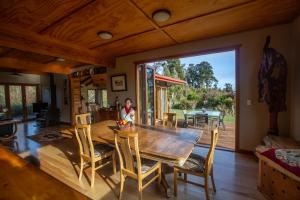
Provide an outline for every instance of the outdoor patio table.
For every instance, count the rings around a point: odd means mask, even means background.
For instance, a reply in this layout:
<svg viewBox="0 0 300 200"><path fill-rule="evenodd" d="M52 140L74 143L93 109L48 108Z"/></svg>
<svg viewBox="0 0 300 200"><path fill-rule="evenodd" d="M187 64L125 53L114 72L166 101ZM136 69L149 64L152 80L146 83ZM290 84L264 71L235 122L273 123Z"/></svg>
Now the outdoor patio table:
<svg viewBox="0 0 300 200"><path fill-rule="evenodd" d="M209 119L217 119L219 124L219 122L221 113L220 111L206 110L193 110L195 111L190 111L184 114L185 120L186 125L188 125L188 119L191 118L193 119L193 126L195 122L195 118L196 114L207 114Z"/></svg>

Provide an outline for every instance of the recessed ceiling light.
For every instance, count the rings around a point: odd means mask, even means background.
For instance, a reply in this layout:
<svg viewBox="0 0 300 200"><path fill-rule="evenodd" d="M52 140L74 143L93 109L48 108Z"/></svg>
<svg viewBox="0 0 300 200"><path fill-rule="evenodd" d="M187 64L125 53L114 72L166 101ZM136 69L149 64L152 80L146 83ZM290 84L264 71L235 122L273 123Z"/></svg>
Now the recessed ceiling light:
<svg viewBox="0 0 300 200"><path fill-rule="evenodd" d="M64 59L65 58L59 57L55 59L60 62L64 62L66 60Z"/></svg>
<svg viewBox="0 0 300 200"><path fill-rule="evenodd" d="M101 39L108 40L112 38L114 36L109 32L104 31L100 32L97 34Z"/></svg>
<svg viewBox="0 0 300 200"><path fill-rule="evenodd" d="M169 11L165 9L163 9L155 11L152 15L152 18L157 22L163 22L167 21L170 17L171 15L170 11Z"/></svg>

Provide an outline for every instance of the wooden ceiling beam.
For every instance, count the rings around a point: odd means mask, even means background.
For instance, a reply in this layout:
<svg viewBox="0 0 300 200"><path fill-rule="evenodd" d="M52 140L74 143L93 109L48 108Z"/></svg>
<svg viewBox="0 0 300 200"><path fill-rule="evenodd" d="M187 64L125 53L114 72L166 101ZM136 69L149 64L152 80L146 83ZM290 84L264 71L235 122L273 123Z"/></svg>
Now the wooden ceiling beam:
<svg viewBox="0 0 300 200"><path fill-rule="evenodd" d="M85 49L81 47L69 44L67 44L49 37L45 35L42 35L31 32L6 24L0 24L0 45L6 47L13 48L25 51L57 57L62 57L68 59L85 63L100 65L104 66L111 67L113 62L107 62L100 58L97 52L93 50Z"/></svg>
<svg viewBox="0 0 300 200"><path fill-rule="evenodd" d="M0 57L0 68L16 70L32 71L37 72L53 73L70 74L72 66L63 66L56 64L44 64L30 61L19 59L6 57L2 57L1 59Z"/></svg>

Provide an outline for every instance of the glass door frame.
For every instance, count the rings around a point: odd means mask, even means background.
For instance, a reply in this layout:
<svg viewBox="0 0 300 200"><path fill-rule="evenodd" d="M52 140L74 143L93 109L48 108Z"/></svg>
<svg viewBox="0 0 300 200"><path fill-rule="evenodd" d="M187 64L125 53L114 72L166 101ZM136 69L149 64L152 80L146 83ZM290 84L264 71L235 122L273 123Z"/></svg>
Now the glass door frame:
<svg viewBox="0 0 300 200"><path fill-rule="evenodd" d="M150 62L160 61L172 58L182 58L186 57L204 55L208 54L224 52L229 51L234 51L235 53L235 91L236 89L235 104L235 149L231 151L243 153L245 152L249 153L249 151L240 148L240 49L242 45L241 44L237 44L235 45L227 46L210 49L198 50L193 51L186 53L181 53L172 55L157 57L155 58L136 61L134 63L136 67L136 101L138 106L139 102L139 85L138 66ZM137 111L139 111L139 107L137 106Z"/></svg>
<svg viewBox="0 0 300 200"><path fill-rule="evenodd" d="M11 108L10 96L9 87L10 85L17 86L21 86L22 103L23 117L22 121L28 121L28 113L26 103L26 94L25 87L28 86L36 86L36 99L38 103L40 100L40 84L22 83L6 83L0 82L0 85L4 85L5 91L5 103L8 110L8 114L10 117L12 113Z"/></svg>
<svg viewBox="0 0 300 200"><path fill-rule="evenodd" d="M155 68L148 66L144 64L137 64L136 67L136 116L136 122L139 124L143 124L148 125L148 96L147 69L152 69L153 71L153 91L153 111L153 115L154 117L153 124L155 127L156 119L156 100L155 102L156 96L156 92L155 73ZM140 67L142 67L142 71L141 73L143 77L140 77L139 68ZM140 100L143 96L145 102L144 106L143 104ZM140 80L143 81L143 85L141 87L140 83ZM143 114L144 121L144 123L141 117ZM139 91L143 91L142 93ZM143 108L140 107L143 106Z"/></svg>

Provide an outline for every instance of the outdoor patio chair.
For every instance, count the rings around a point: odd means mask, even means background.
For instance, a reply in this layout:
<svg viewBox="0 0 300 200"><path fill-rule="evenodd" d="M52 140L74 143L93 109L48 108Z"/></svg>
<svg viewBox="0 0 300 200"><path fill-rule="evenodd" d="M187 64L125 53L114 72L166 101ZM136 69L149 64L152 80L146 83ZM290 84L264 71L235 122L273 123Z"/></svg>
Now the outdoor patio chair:
<svg viewBox="0 0 300 200"><path fill-rule="evenodd" d="M195 123L194 123L196 127L203 127L207 126L209 129L208 124L208 114L197 113L196 115L195 113Z"/></svg>
<svg viewBox="0 0 300 200"><path fill-rule="evenodd" d="M226 129L226 127L224 122L225 112L223 111L221 111L220 118L219 117L219 122L218 126L220 127L222 125L224 132Z"/></svg>

